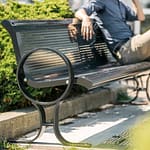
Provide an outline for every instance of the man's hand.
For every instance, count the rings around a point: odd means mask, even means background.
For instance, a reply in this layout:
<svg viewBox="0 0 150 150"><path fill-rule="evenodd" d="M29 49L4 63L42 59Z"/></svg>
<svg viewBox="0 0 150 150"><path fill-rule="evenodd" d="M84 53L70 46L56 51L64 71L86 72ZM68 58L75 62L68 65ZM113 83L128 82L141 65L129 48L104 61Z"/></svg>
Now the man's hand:
<svg viewBox="0 0 150 150"><path fill-rule="evenodd" d="M77 33L78 33L77 29L73 23L72 23L68 25L68 30L71 41L74 42L77 38Z"/></svg>
<svg viewBox="0 0 150 150"><path fill-rule="evenodd" d="M75 13L75 17L82 21L81 32L81 33L83 37L83 39L89 40L92 39L94 33L92 20L90 18L87 14L85 10L84 9L80 9Z"/></svg>
<svg viewBox="0 0 150 150"><path fill-rule="evenodd" d="M83 39L89 40L92 39L94 33L93 30L93 25L92 21L88 15L87 17L83 18L82 23L81 29L81 33L83 37Z"/></svg>
<svg viewBox="0 0 150 150"><path fill-rule="evenodd" d="M80 23L80 20L76 18L73 18L72 21L73 22L68 25L68 30L70 38L72 42L77 40L77 37L78 31L76 27L76 25Z"/></svg>

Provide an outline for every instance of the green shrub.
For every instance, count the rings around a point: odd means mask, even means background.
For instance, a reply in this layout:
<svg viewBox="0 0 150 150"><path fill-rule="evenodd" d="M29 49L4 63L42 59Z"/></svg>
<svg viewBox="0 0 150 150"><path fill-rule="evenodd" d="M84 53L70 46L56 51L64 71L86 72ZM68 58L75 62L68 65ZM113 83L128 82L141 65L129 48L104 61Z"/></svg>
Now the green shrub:
<svg viewBox="0 0 150 150"><path fill-rule="evenodd" d="M7 111L11 109L15 109L17 107L23 107L27 105L29 105L29 103L25 102L25 100L18 88L16 80L16 62L13 48L11 40L6 30L0 25L0 111ZM0 3L0 23L2 20L9 19L52 19L69 18L73 16L73 13L69 7L68 2L67 0L46 0L41 2L35 1L34 4L20 4L13 0L8 0L6 4L4 4Z"/></svg>

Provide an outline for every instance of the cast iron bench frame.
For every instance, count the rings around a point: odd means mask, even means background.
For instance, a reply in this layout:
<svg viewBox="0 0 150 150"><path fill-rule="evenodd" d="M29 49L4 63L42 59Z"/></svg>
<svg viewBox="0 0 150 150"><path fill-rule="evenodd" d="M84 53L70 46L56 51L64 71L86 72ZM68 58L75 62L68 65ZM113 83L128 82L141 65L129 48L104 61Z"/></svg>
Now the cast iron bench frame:
<svg viewBox="0 0 150 150"><path fill-rule="evenodd" d="M59 128L59 111L60 103L63 102L68 95L73 85L76 84L83 86L89 90L102 86L111 82L116 81L123 79L132 79L136 81L137 85L136 89L137 93L134 99L134 101L137 97L140 87L138 86L139 81L136 79L147 75L146 86L145 90L148 98L150 100L149 88L150 72L145 74L145 71L149 71L150 66L150 62L146 61L141 62L136 64L126 65L120 65L114 58L112 62L109 58L113 58L104 40L100 29L98 29L98 32L92 40L84 41L80 33L80 24L74 25L78 29L78 33L76 38L70 36L70 31L68 27L72 22L72 19L66 19L62 20L6 20L2 21L2 25L6 28L9 33L11 37L16 57L17 63L17 72L16 74L19 87L24 96L36 107L40 115L40 127L39 131L36 136L32 139L28 139L21 141L18 140L18 142L32 142L40 136L44 131L47 126L52 124L46 121L45 106L55 105L54 116L54 132L56 136L62 144L67 145L83 146L87 147L91 145L87 143L77 143L71 142L65 139L61 134ZM30 93L26 90L25 86L26 84L35 88L53 87L57 86L66 85L66 88L60 97L55 100L51 102L47 102L35 100ZM43 61L38 62L41 58ZM52 58L47 60L47 57ZM53 61L56 64L52 64Z"/></svg>

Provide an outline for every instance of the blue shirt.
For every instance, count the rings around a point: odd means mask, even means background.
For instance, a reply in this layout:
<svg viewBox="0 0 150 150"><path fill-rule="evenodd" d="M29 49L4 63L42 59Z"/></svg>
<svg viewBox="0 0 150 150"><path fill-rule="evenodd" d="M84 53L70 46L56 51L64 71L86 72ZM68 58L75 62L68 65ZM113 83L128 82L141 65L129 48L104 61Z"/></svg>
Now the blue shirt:
<svg viewBox="0 0 150 150"><path fill-rule="evenodd" d="M137 16L135 12L126 4L123 1L119 0L90 0L88 3L82 6L90 17L94 12L100 18L103 24L104 29L108 32L112 39L114 43L112 45L114 46L112 47L106 37L106 41L108 42L108 46L109 44L112 50L113 49L117 43L121 42L127 39L129 39L133 36L133 32L131 31L130 26L125 22L129 21L133 21L137 20Z"/></svg>

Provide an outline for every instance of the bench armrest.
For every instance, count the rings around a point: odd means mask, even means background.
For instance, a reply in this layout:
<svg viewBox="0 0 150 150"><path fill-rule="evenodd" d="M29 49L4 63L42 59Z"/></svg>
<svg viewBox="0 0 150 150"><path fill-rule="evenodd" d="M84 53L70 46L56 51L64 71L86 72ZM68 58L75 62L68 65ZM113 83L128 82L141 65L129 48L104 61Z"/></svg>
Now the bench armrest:
<svg viewBox="0 0 150 150"><path fill-rule="evenodd" d="M17 72L16 74L19 87L19 88L22 92L25 97L32 102L40 105L51 105L55 103L57 103L55 102L63 99L67 97L73 85L74 81L74 73L72 65L70 61L64 54L57 50L46 48L38 48L36 49L35 49L24 55L21 59L18 65ZM27 82L27 80L25 81L24 65L29 56L34 53L40 50L49 51L50 51L54 53L60 57L65 63L68 70L68 80L66 80L67 87L66 88L61 96L56 100L52 102L45 102L39 101L34 99L32 95L27 91L24 85L24 82Z"/></svg>

